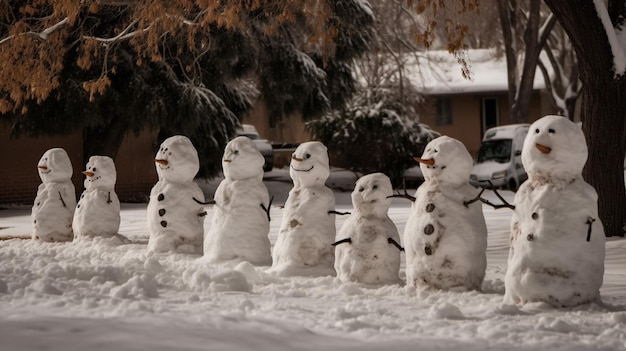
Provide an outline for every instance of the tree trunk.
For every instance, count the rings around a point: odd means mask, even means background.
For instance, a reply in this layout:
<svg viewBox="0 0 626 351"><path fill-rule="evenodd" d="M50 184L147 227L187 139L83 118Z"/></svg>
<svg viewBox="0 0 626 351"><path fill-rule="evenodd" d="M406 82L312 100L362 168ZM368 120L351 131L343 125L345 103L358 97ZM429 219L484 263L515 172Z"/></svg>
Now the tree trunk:
<svg viewBox="0 0 626 351"><path fill-rule="evenodd" d="M108 156L115 160L117 154L128 128L127 120L118 111L109 122L106 127L86 128L83 131L83 141L84 163L88 162L89 157L95 155Z"/></svg>
<svg viewBox="0 0 626 351"><path fill-rule="evenodd" d="M580 79L583 85L582 92L583 98L581 110L581 118L589 149L589 158L583 173L584 178L597 190L599 198L598 203L600 219L602 220L607 236L624 236L623 224L626 213L626 198L623 174L624 154L624 134L626 111L626 77L615 77L613 67L613 57L605 30L596 13L593 0L580 1L562 0L545 0L569 36L577 54ZM617 14L611 13L612 18Z"/></svg>

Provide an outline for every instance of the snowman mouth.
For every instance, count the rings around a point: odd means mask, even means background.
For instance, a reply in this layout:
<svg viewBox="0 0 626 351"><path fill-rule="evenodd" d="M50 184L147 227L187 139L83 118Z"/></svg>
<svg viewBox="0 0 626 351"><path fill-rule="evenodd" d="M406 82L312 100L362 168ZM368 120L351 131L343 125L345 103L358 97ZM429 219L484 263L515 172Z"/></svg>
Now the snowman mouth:
<svg viewBox="0 0 626 351"><path fill-rule="evenodd" d="M102 176L98 176L92 179L88 179L89 182L93 182L100 179L101 177Z"/></svg>
<svg viewBox="0 0 626 351"><path fill-rule="evenodd" d="M313 165L308 169L296 169L295 167L291 166L292 169L299 172L307 172L311 171L314 167L314 165Z"/></svg>
<svg viewBox="0 0 626 351"><path fill-rule="evenodd" d="M51 169L47 168L49 169L40 169L40 173L45 174L47 174L51 172Z"/></svg>

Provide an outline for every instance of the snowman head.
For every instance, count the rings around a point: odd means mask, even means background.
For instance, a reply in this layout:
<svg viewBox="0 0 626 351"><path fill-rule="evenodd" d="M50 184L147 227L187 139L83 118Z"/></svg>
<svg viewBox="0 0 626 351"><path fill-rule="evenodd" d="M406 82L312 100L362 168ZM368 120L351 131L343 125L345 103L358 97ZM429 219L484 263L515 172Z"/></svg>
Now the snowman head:
<svg viewBox="0 0 626 351"><path fill-rule="evenodd" d="M393 189L390 180L385 174L379 173L373 173L362 177L357 181L354 190L351 195L354 208L362 215L382 215L387 213L391 203L391 197L393 194Z"/></svg>
<svg viewBox="0 0 626 351"><path fill-rule="evenodd" d="M61 148L53 148L46 151L42 156L37 165L39 175L43 183L68 181L72 178L73 170L72 165L69 157L66 151Z"/></svg>
<svg viewBox="0 0 626 351"><path fill-rule="evenodd" d="M522 162L529 176L535 175L551 178L572 179L580 175L588 157L588 150L584 135L580 126L562 116L548 115L534 122L530 127L524 142L522 153Z"/></svg>
<svg viewBox="0 0 626 351"><path fill-rule="evenodd" d="M245 136L241 136L235 138L228 143L225 148L222 160L222 165L225 178L231 180L240 180L252 178L263 178L263 170L264 158L251 139Z"/></svg>
<svg viewBox="0 0 626 351"><path fill-rule="evenodd" d="M325 145L318 141L311 141L300 144L293 154L290 164L290 175L294 183L294 187L310 187L314 185L323 185L330 175L329 159L327 149Z"/></svg>
<svg viewBox="0 0 626 351"><path fill-rule="evenodd" d="M161 145L155 157L155 163L157 172L160 180L164 180L170 182L179 183L192 182L199 169L199 160L197 152L190 140L186 136L176 135L165 140Z"/></svg>
<svg viewBox="0 0 626 351"><path fill-rule="evenodd" d="M458 185L468 183L473 164L473 159L463 144L459 141L453 138L446 136L440 136L426 145L425 150L421 158L415 158L416 161L420 162L420 168L426 181L433 181L442 183Z"/></svg>
<svg viewBox="0 0 626 351"><path fill-rule="evenodd" d="M109 156L91 156L86 166L86 170L82 172L86 177L84 182L84 186L86 190L95 189L110 190L114 188L116 180L116 171L114 162Z"/></svg>

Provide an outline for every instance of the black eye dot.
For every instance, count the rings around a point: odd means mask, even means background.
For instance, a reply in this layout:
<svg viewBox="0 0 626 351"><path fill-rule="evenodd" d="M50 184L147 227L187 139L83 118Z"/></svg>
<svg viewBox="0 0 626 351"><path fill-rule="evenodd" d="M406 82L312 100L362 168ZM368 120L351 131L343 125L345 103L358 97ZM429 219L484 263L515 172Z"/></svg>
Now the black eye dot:
<svg viewBox="0 0 626 351"><path fill-rule="evenodd" d="M234 150L234 154L239 154L239 151L238 150Z"/></svg>
<svg viewBox="0 0 626 351"><path fill-rule="evenodd" d="M363 192L364 190L363 186L362 188L361 186L358 190L359 192Z"/></svg>
<svg viewBox="0 0 626 351"><path fill-rule="evenodd" d="M535 133L539 133L541 131L537 128L535 131Z"/></svg>
<svg viewBox="0 0 626 351"><path fill-rule="evenodd" d="M307 153L306 155L305 153L305 158L308 159L312 156L311 155Z"/></svg>
<svg viewBox="0 0 626 351"><path fill-rule="evenodd" d="M372 185L374 186L371 188L376 189L378 188L378 185Z"/></svg>
<svg viewBox="0 0 626 351"><path fill-rule="evenodd" d="M438 153L438 149L435 149L434 152L437 153Z"/></svg>
<svg viewBox="0 0 626 351"><path fill-rule="evenodd" d="M168 151L168 148L165 148L164 151Z"/></svg>
<svg viewBox="0 0 626 351"><path fill-rule="evenodd" d="M295 153L293 154L292 155L292 159L295 159L296 157Z"/></svg>
<svg viewBox="0 0 626 351"><path fill-rule="evenodd" d="M554 134L555 132L555 130L551 128L547 131L551 134Z"/></svg>
<svg viewBox="0 0 626 351"><path fill-rule="evenodd" d="M92 170L95 172L96 170L96 168L94 166Z"/></svg>

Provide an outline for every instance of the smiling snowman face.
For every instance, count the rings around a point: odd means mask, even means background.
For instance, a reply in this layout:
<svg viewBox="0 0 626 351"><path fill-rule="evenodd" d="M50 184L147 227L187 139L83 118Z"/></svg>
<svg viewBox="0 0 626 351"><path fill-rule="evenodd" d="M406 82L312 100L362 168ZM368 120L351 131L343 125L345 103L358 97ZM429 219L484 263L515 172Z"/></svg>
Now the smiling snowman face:
<svg viewBox="0 0 626 351"><path fill-rule="evenodd" d="M73 170L70 159L66 151L61 148L54 148L45 152L39 161L37 166L40 177L43 183L54 182L69 181L73 173Z"/></svg>
<svg viewBox="0 0 626 351"><path fill-rule="evenodd" d="M264 158L251 139L243 135L232 140L226 145L222 161L223 172L226 179L239 180L247 179L255 177L263 177L263 170Z"/></svg>
<svg viewBox="0 0 626 351"><path fill-rule="evenodd" d="M588 150L584 135L580 126L561 116L548 115L538 120L531 125L525 139L522 154L522 163L529 174L540 174L544 176L570 179L580 175L588 157Z"/></svg>
<svg viewBox="0 0 626 351"><path fill-rule="evenodd" d="M354 190L351 195L353 205L362 215L375 214L381 214L386 213L391 203L391 197L393 194L393 189L390 181L388 177L381 173L373 173L362 177L357 181Z"/></svg>
<svg viewBox="0 0 626 351"><path fill-rule="evenodd" d="M109 190L114 188L116 180L116 171L114 162L110 157L104 156L91 156L86 166L86 170L82 172L86 177L84 184L85 189L89 190L92 189L105 189Z"/></svg>
<svg viewBox="0 0 626 351"><path fill-rule="evenodd" d="M300 144L293 154L290 164L290 175L296 187L300 186L309 187L315 185L323 185L330 175L330 171L328 154L326 146L320 142L316 141L311 141Z"/></svg>
<svg viewBox="0 0 626 351"><path fill-rule="evenodd" d="M197 152L191 141L187 137L180 135L176 135L165 140L161 145L155 157L155 163L157 172L160 180L164 180L177 183L183 183L192 181L199 169L199 160Z"/></svg>
<svg viewBox="0 0 626 351"><path fill-rule="evenodd" d="M463 144L459 141L453 138L446 136L441 136L428 143L421 158L415 158L415 160L421 163L420 167L425 179L443 183L458 184L468 183L473 164L473 159Z"/></svg>

